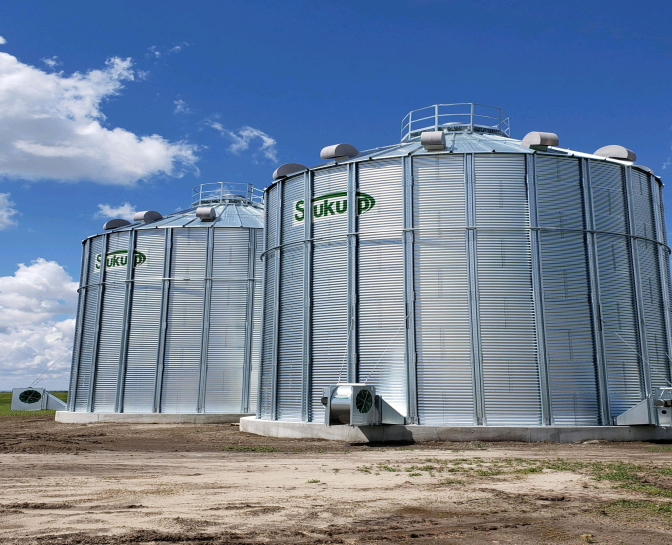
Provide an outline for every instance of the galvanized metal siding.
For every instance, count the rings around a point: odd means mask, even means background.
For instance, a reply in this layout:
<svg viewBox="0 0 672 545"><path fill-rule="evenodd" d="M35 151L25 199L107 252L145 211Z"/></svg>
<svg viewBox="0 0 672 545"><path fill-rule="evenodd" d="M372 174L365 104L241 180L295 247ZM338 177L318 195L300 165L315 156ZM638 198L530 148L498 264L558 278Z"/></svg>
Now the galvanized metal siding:
<svg viewBox="0 0 672 545"><path fill-rule="evenodd" d="M263 319L261 348L260 375L257 412L263 419L270 419L272 415L273 368L274 364L275 341L274 337L276 285L276 254L277 220L279 212L279 186L277 185L270 189L266 196L265 240L264 271Z"/></svg>
<svg viewBox="0 0 672 545"><path fill-rule="evenodd" d="M105 279L105 286L103 294L99 342L95 371L92 412L115 412L118 371L123 321L123 314L125 294L126 263L127 255L121 254L126 258L118 260L120 264L107 268ZM119 251L128 251L128 232L109 233L107 255Z"/></svg>
<svg viewBox="0 0 672 545"><path fill-rule="evenodd" d="M604 233L628 233L628 216L625 197L626 191L622 166L595 161L590 161L590 171L592 192L595 214L595 226L597 233L597 250L605 344L606 363L610 397L611 416L616 417L643 399L643 387L639 352L638 329L631 257L630 242L625 236Z"/></svg>
<svg viewBox="0 0 672 545"><path fill-rule="evenodd" d="M96 322L99 288L98 284L103 264L102 254L102 235L91 239L91 247L88 266L88 276L85 281L86 297L83 310L82 327L82 335L78 369L76 394L74 410L87 412L91 381L93 362L92 363L97 326Z"/></svg>
<svg viewBox="0 0 672 545"><path fill-rule="evenodd" d="M403 205L402 165L400 159L377 161L360 165L358 173L359 191L373 197L376 202L373 208L358 216L360 243L358 261L358 352L359 356L358 381L365 381L376 386L376 392L402 415L407 415L407 385L404 330L406 325L406 318L404 294L404 255L402 243Z"/></svg>
<svg viewBox="0 0 672 545"><path fill-rule="evenodd" d="M415 228L414 258L417 372L419 423L429 425L471 425L475 423L474 392L470 351L469 290L465 236L466 219L465 212L466 207L463 156L440 156L413 158L413 224Z"/></svg>
<svg viewBox="0 0 672 545"><path fill-rule="evenodd" d="M263 278L264 264L261 259L261 255L263 251L263 230L258 229L256 238L255 261L255 277L253 298L254 306L252 328L251 351L251 358L249 404L248 411L252 413L256 413L258 400L260 359L261 337L262 297L264 287Z"/></svg>
<svg viewBox="0 0 672 545"><path fill-rule="evenodd" d="M304 200L304 176L300 176L283 181L283 200L281 224L282 231L281 240L283 247L281 251L281 262L278 355L276 417L281 420L294 421L301 421L303 342L304 307L303 278L303 264L304 252L303 245L297 243L303 240L306 211L311 207L304 204L304 221L297 221L296 216L301 217L296 208L296 203Z"/></svg>
<svg viewBox="0 0 672 545"><path fill-rule="evenodd" d="M146 256L146 261L135 268L130 323L123 401L123 411L131 413L152 413L154 398L154 387L156 374L161 302L161 280L163 273L163 262L165 230L148 231L138 230L136 248Z"/></svg>
<svg viewBox="0 0 672 545"><path fill-rule="evenodd" d="M241 412L246 335L248 267L249 259L249 233L248 229L219 228L214 230L213 263L213 277L211 294L205 389L205 397L204 412L210 413Z"/></svg>
<svg viewBox="0 0 672 545"><path fill-rule="evenodd" d="M658 244L649 240L636 240L638 250L640 279L642 291L643 316L646 330L647 352L646 356L649 364L652 385L661 387L670 385L670 365L663 290L665 278L661 278ZM633 169L631 173L632 192L635 216L636 235L643 238L655 240L657 236L654 192L649 175Z"/></svg>
<svg viewBox="0 0 672 545"><path fill-rule="evenodd" d="M541 262L550 392L553 423L557 425L600 425L600 411L595 343L593 332L589 271L585 236L582 231L586 228L580 165L578 159L557 157L537 156L536 177L539 212L539 227L557 230L540 232Z"/></svg>
<svg viewBox="0 0 672 545"><path fill-rule="evenodd" d="M488 425L536 425L542 422L536 331L532 287L529 223L525 164L523 155L476 155L474 161L477 234L478 279L483 370L485 417Z"/></svg>
<svg viewBox="0 0 672 545"><path fill-rule="evenodd" d="M80 344L82 333L82 327L86 289L82 289L86 282L87 260L90 240L83 243L80 269L76 323L75 333L73 341L73 349L71 367L71 372L69 382L68 399L67 410L74 411L76 392L77 379L80 362Z"/></svg>
<svg viewBox="0 0 672 545"><path fill-rule="evenodd" d="M348 282L347 252L347 213L314 220L313 280L312 299L313 303L312 314L311 394L310 421L323 421L324 408L320 400L323 387L341 381L347 381L348 309L347 290ZM317 171L314 175L314 194L316 198L332 193L345 193L347 189L347 170L339 166Z"/></svg>
<svg viewBox="0 0 672 545"><path fill-rule="evenodd" d="M173 247L171 259L171 282L169 296L165 353L161 398L161 412L178 413L197 412L201 341L201 328L203 316L203 305L206 251L206 229L180 229L173 232Z"/></svg>

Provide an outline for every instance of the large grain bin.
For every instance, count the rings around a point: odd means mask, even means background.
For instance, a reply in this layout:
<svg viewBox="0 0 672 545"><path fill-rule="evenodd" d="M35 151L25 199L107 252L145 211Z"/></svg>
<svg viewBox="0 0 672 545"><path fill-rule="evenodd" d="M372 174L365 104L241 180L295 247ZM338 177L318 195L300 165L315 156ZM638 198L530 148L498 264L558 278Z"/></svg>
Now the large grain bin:
<svg viewBox="0 0 672 545"><path fill-rule="evenodd" d="M191 209L163 216L155 212L136 213L136 223L114 220L105 225L107 232L90 237L84 241L80 294L68 409L70 413L202 413L235 414L255 412L261 305L261 263L263 216L260 191L247 184L205 184L194 189ZM69 413L60 413L59 420L66 420Z"/></svg>
<svg viewBox="0 0 672 545"><path fill-rule="evenodd" d="M298 165L280 172L266 192L265 284L260 389L256 429L248 422L245 429L273 430L262 421L324 423L324 387L346 383L368 384L410 424L445 426L597 426L616 424L616 418L670 384L670 285L661 182L648 168L633 165L634 154L619 146L608 146L591 155L559 147L554 134L532 133L522 142L509 137L508 117L499 109L467 104L433 106L406 116L400 143L359 153L349 145L329 146L321 155L331 161L309 169Z"/></svg>

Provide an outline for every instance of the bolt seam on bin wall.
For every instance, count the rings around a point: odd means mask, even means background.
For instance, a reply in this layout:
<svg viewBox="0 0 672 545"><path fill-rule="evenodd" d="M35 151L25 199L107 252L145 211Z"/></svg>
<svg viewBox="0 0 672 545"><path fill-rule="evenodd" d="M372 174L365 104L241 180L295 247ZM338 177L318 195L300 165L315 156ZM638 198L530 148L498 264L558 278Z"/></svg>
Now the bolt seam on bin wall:
<svg viewBox="0 0 672 545"><path fill-rule="evenodd" d="M302 421L309 421L310 417L312 370L311 352L312 322L312 256L313 252L312 231L313 224L312 213L307 213L304 218L304 278L303 289L304 299L303 314L304 326L303 337L302 398L301 415ZM307 171L304 175L304 208L310 211L312 206L313 190L313 171Z"/></svg>
<svg viewBox="0 0 672 545"><path fill-rule="evenodd" d="M413 177L412 156L402 157L402 173L403 179L402 184L405 195L403 226L404 230L403 236L404 252L404 294L406 314L405 340L406 344L407 404L408 424L418 424L417 368L417 357L415 341L415 296L414 251L415 240L413 229Z"/></svg>
<svg viewBox="0 0 672 545"><path fill-rule="evenodd" d="M271 400L271 420L277 420L277 400L278 378L279 338L279 316L280 310L281 268L282 250L280 247L282 240L281 236L282 226L282 217L283 193L285 180L282 180L277 187L277 208L278 212L276 215L276 236L274 253L275 257L275 272L274 301L273 310L274 314L273 325L273 347L272 366L273 370Z"/></svg>
<svg viewBox="0 0 672 545"><path fill-rule="evenodd" d="M134 259L137 237L137 230L129 231L127 256L124 305L122 320L122 327L117 378L117 384L115 400L115 412L123 412L123 401L125 386L125 378L127 361L131 311L134 288Z"/></svg>
<svg viewBox="0 0 672 545"><path fill-rule="evenodd" d="M637 328L639 348L640 352L639 356L644 398L648 396L652 393L651 384L650 368L648 358L648 348L645 328L643 302L640 272L638 244L636 240L630 239L630 245L632 265L632 279L636 301L635 309L637 314ZM634 198L632 188L631 167L623 167L623 174L626 186L626 193L628 216L628 226L630 234L636 234L635 210Z"/></svg>
<svg viewBox="0 0 672 545"><path fill-rule="evenodd" d="M597 234L595 230L594 205L592 195L592 188L590 176L590 163L588 159L581 159L581 178L584 203L584 219L587 230L584 235L588 245L588 266L590 278L591 306L597 374L598 379L601 421L603 425L611 422L611 412L609 396L608 375L603 327L601 296L599 274L599 265L597 259Z"/></svg>
<svg viewBox="0 0 672 545"><path fill-rule="evenodd" d="M97 288L98 294L95 319L95 324L94 341L90 365L89 382L89 386L86 412L92 412L96 372L99 349L101 328L102 310L102 305L105 289L104 285L107 265L106 264L106 259L109 235L105 233L102 237L101 261L99 275L99 283Z"/></svg>
<svg viewBox="0 0 672 545"><path fill-rule="evenodd" d="M172 245L172 228L165 229L164 250L163 275L160 308L159 339L157 347L157 357L155 377L153 413L160 413L164 365L167 327L168 301L170 288L170 284Z"/></svg>
<svg viewBox="0 0 672 545"><path fill-rule="evenodd" d="M367 377L358 377L358 344L359 340L357 335L358 325L358 309L357 311L359 278L358 261L358 249L359 243L357 214L358 164L347 164L347 195L348 205L347 228L347 267L348 271L347 294L348 305L347 320L348 325L347 340L347 383L354 383Z"/></svg>
<svg viewBox="0 0 672 545"><path fill-rule="evenodd" d="M538 204L536 184L536 158L535 154L528 154L526 158L528 200L529 204L530 240L533 298L536 329L537 361L539 371L539 375L542 415L542 422L546 425L553 425L553 415L549 381L548 356L546 349L546 326L544 312L545 308L543 290L541 283L543 276L540 248L538 210Z"/></svg>
<svg viewBox="0 0 672 545"><path fill-rule="evenodd" d="M74 411L76 401L77 383L79 371L81 354L84 313L85 303L87 295L87 290L82 284L87 281L89 272L90 254L91 239L87 239L83 244L81 273L78 292L79 292L77 312L77 317L75 341L73 349L70 384L71 384L67 410Z"/></svg>
<svg viewBox="0 0 672 545"><path fill-rule="evenodd" d="M204 413L206 390L207 370L210 327L210 322L212 295L213 260L214 242L214 228L207 228L206 257L202 317L201 332L200 361L198 391L197 404L197 413Z"/></svg>
<svg viewBox="0 0 672 545"><path fill-rule="evenodd" d="M466 153L464 157L464 180L466 192L467 248L468 257L467 261L469 293L470 335L472 380L474 391L474 397L475 417L477 425L487 425L484 402L483 367L483 359L481 347L480 328L480 317L478 283L478 273L476 219L475 184L473 171L474 159L474 153Z"/></svg>

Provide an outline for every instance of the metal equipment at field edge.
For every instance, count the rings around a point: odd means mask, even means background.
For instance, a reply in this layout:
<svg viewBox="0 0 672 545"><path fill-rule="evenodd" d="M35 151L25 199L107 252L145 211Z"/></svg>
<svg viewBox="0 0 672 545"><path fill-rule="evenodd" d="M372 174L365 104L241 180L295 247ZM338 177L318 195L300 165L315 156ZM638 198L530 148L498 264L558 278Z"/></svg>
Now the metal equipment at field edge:
<svg viewBox="0 0 672 545"><path fill-rule="evenodd" d="M403 424L405 418L384 401L382 397L376 394L375 385L357 384L336 384L324 388L321 401L325 408L325 425L329 426L343 424L353 426L367 426L385 424Z"/></svg>
<svg viewBox="0 0 672 545"><path fill-rule="evenodd" d="M51 410L66 410L66 403L56 397L43 388L34 388L14 388L12 392L11 411L28 411Z"/></svg>

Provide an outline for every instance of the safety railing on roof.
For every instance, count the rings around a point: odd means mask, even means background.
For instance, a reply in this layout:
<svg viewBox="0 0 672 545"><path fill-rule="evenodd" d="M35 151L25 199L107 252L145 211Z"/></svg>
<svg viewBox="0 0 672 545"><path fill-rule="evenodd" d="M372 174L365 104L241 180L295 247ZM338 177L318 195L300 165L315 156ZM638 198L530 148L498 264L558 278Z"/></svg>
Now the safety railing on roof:
<svg viewBox="0 0 672 545"><path fill-rule="evenodd" d="M422 132L430 130L443 130L447 132L477 132L495 134L510 137L510 121L508 115L500 108L471 103L456 103L454 104L438 104L409 112L402 121L401 136L402 142L417 136Z"/></svg>
<svg viewBox="0 0 672 545"><path fill-rule="evenodd" d="M253 184L243 183L217 182L202 184L193 188L191 202L192 206L196 206L226 202L245 201L258 204L263 204L263 191L254 187Z"/></svg>

